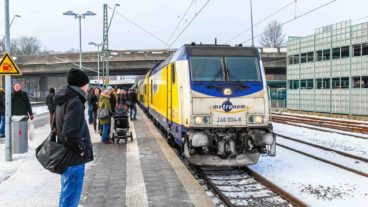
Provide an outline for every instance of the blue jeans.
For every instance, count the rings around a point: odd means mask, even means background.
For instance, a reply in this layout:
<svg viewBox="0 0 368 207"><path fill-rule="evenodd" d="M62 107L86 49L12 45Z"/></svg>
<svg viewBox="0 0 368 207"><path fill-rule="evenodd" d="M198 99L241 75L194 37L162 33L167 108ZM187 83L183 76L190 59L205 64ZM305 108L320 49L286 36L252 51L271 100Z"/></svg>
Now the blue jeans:
<svg viewBox="0 0 368 207"><path fill-rule="evenodd" d="M61 176L61 192L59 202L59 207L77 207L80 200L83 184L84 175L85 169L85 164L80 164L82 165L73 166L69 166L66 170Z"/></svg>
<svg viewBox="0 0 368 207"><path fill-rule="evenodd" d="M130 119L136 119L136 114L137 112L136 105L137 104L133 103L132 104L130 107L131 111L130 109Z"/></svg>
<svg viewBox="0 0 368 207"><path fill-rule="evenodd" d="M5 135L5 114L1 114L0 117L0 123L1 121L0 126L0 134L1 136Z"/></svg>
<svg viewBox="0 0 368 207"><path fill-rule="evenodd" d="M102 141L103 143L107 141L108 140L109 132L110 124L106 124L102 125Z"/></svg>

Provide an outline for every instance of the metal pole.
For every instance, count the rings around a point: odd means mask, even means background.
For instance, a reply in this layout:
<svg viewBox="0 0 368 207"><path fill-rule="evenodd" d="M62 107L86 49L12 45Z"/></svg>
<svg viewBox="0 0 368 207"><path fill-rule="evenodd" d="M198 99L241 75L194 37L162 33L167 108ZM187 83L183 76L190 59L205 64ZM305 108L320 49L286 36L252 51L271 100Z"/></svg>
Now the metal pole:
<svg viewBox="0 0 368 207"><path fill-rule="evenodd" d="M100 60L100 50L99 49L100 45L97 45L97 50L98 48L97 55L97 60L98 58L97 65L98 63L97 67L98 81L98 86L100 86L100 76L99 72L100 68L99 70L100 66L99 68L100 64L99 65Z"/></svg>
<svg viewBox="0 0 368 207"><path fill-rule="evenodd" d="M252 6L252 0L250 0L250 4L251 16L251 32L252 36L251 34L252 38L252 47L254 47L254 38L253 25L253 21Z"/></svg>
<svg viewBox="0 0 368 207"><path fill-rule="evenodd" d="M80 15L78 15L79 21L79 35L80 49L80 70L82 70L82 45L81 30L81 20L82 16Z"/></svg>
<svg viewBox="0 0 368 207"><path fill-rule="evenodd" d="M11 76L6 76L5 79L5 92L6 90L5 97L5 160L8 161L12 161L12 157L11 140L12 142L11 135L10 131L11 129L10 123L11 115ZM10 52L11 47L10 42L10 35L9 14L9 0L4 0L5 4L5 38L6 36L5 43L5 51Z"/></svg>

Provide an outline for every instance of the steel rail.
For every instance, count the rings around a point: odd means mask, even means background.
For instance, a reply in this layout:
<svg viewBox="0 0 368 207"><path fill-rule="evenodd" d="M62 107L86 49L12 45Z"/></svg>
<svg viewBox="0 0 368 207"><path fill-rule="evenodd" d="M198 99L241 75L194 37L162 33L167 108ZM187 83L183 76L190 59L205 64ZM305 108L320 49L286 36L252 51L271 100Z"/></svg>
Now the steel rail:
<svg viewBox="0 0 368 207"><path fill-rule="evenodd" d="M333 152L341 155L347 157L362 161L368 163L368 159L366 158L354 155L341 151L333 149L319 145L304 141L287 136L281 134L275 133L274 134L285 139L291 140L292 141L301 143L307 145L324 150Z"/></svg>
<svg viewBox="0 0 368 207"><path fill-rule="evenodd" d="M264 177L257 173L251 169L247 167L244 168L244 169L247 173L253 177L262 184L264 185L277 194L294 205L298 207L307 207L308 205L299 199L282 189Z"/></svg>
<svg viewBox="0 0 368 207"><path fill-rule="evenodd" d="M290 147L286 146L282 144L279 144L277 143L278 146L282 147L291 151L298 152L296 153L302 154L308 157L315 159L319 161L324 162L329 164L343 169L354 173L365 177L368 177L368 174L351 168L345 166L328 160L315 156L305 152L300 151Z"/></svg>
<svg viewBox="0 0 368 207"><path fill-rule="evenodd" d="M343 135L350 136L357 138L364 139L368 139L368 137L365 137L357 135L341 132L335 131L324 129L313 127L307 126L291 123L286 121L282 121L278 122L276 121L272 121L274 122L286 124L288 125L300 127L314 130L322 131L324 132L335 133Z"/></svg>

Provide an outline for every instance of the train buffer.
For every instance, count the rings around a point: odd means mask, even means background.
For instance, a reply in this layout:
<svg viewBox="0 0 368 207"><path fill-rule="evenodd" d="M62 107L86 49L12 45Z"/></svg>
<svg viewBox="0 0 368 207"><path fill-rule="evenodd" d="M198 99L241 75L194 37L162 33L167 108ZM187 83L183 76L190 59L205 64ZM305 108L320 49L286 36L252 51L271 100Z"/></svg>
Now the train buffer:
<svg viewBox="0 0 368 207"><path fill-rule="evenodd" d="M140 109L138 112L138 121L131 122L130 129L133 133L133 141L128 140L128 142L122 141L118 144L101 144L99 134L92 133L92 137L94 144L94 152L95 160L87 165L82 195L80 204L83 206L107 206L109 207L120 206L214 206L213 202L207 195L203 189L184 165L178 156L166 142L158 130Z"/></svg>

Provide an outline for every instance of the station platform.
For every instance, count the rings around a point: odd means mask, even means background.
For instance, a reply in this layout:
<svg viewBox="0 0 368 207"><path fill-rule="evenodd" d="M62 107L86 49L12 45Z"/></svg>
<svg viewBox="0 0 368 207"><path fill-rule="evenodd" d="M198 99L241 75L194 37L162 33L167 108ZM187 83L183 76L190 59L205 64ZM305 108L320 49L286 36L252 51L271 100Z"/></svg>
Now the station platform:
<svg viewBox="0 0 368 207"><path fill-rule="evenodd" d="M93 128L90 128L92 139L94 143L94 152L95 160L87 165L82 196L80 204L86 207L100 207L104 206L109 207L120 207L124 206L131 207L162 207L166 206L175 207L199 206L200 207L215 206L203 189L178 157L170 146L166 142L157 129L142 111L138 108L137 121L130 122L130 129L133 133L134 140L126 143L122 140L119 145L115 144L102 144L100 136L93 132Z"/></svg>

